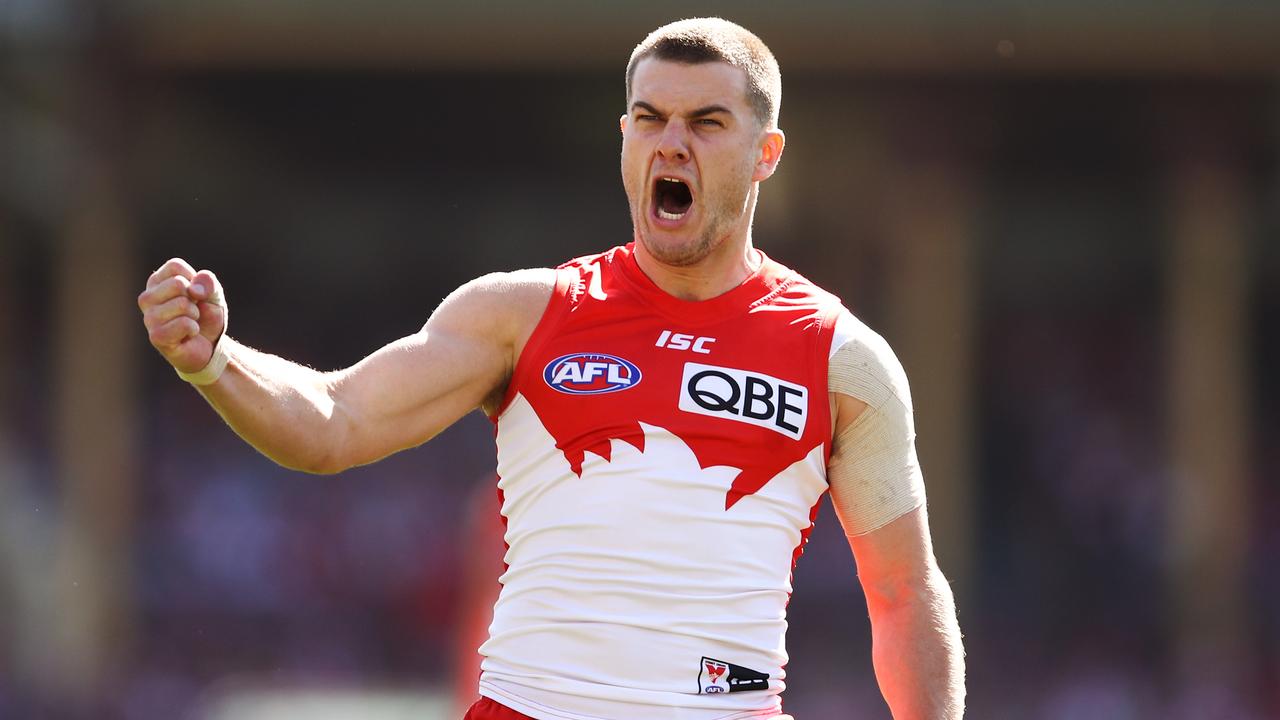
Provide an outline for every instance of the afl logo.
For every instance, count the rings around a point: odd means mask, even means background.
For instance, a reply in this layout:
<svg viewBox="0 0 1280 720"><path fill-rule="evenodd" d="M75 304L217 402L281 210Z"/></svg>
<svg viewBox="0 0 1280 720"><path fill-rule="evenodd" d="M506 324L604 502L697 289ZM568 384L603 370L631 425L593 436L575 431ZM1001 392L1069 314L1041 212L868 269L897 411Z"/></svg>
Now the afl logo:
<svg viewBox="0 0 1280 720"><path fill-rule="evenodd" d="M642 373L635 364L616 356L597 353L575 353L555 358L544 368L544 380L551 387L563 393L582 395L600 394L630 389L641 382Z"/></svg>

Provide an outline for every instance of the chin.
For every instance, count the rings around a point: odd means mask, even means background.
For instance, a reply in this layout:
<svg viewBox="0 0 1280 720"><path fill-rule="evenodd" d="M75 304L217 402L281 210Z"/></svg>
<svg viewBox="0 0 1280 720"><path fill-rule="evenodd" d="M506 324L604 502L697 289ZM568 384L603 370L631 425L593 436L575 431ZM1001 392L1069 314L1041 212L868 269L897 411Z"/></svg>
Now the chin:
<svg viewBox="0 0 1280 720"><path fill-rule="evenodd" d="M656 240L642 232L639 236L639 241L649 255L665 265L676 267L685 267L697 264L711 254L719 244L708 236L697 237L688 239L673 239L669 241Z"/></svg>

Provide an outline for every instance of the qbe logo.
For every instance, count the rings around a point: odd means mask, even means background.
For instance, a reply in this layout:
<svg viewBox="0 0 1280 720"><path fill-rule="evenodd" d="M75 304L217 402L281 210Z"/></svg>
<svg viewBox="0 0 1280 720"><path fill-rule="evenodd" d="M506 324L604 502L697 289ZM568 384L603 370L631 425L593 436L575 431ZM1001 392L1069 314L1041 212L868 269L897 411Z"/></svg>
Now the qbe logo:
<svg viewBox="0 0 1280 720"><path fill-rule="evenodd" d="M684 411L747 423L769 429L797 440L802 436L807 421L808 392L806 387L785 381L765 374L696 363L685 363L678 407Z"/></svg>
<svg viewBox="0 0 1280 720"><path fill-rule="evenodd" d="M561 356L551 361L544 369L544 380L549 386L563 393L581 395L601 394L629 389L641 381L643 375L636 365L620 357L597 353L576 353Z"/></svg>

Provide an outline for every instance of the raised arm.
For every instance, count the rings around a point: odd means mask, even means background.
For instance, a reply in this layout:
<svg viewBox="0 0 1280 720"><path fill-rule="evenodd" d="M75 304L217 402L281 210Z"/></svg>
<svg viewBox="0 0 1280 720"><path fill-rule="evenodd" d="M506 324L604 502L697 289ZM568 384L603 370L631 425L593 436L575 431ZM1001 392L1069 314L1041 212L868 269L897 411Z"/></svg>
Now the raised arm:
<svg viewBox="0 0 1280 720"><path fill-rule="evenodd" d="M963 647L952 592L935 559L927 519L924 484L915 453L911 399L904 371L884 340L860 324L852 339L832 356L829 375L834 413L833 451L827 472L834 506L847 534L867 602L873 637L873 662L879 686L895 720L957 720L963 716L965 692Z"/></svg>
<svg viewBox="0 0 1280 720"><path fill-rule="evenodd" d="M344 371L322 372L250 348L225 336L227 308L217 277L207 270L196 271L183 260L174 259L153 273L138 300L152 345L181 373L196 373L209 365L219 340L227 361L226 368L212 384L196 386L204 397L242 438L279 464L309 472L330 473L377 460L389 454L425 442L465 414L501 396L520 351L547 304L554 282L554 270L533 270L487 275L461 287L444 300L419 332L388 344Z"/></svg>

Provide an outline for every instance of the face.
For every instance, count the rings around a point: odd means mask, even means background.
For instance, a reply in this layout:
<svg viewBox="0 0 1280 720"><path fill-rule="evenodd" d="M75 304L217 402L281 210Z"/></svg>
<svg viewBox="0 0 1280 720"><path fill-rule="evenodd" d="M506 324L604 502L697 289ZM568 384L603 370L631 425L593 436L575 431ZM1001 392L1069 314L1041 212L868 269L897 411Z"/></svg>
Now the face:
<svg viewBox="0 0 1280 720"><path fill-rule="evenodd" d="M654 258L672 267L694 265L717 251L731 248L730 238L746 238L754 208L755 184L771 175L781 152L781 132L762 129L748 105L745 72L726 63L714 62L691 65L648 58L636 64L628 113L621 119L623 134L621 170L632 216L636 241Z"/></svg>

